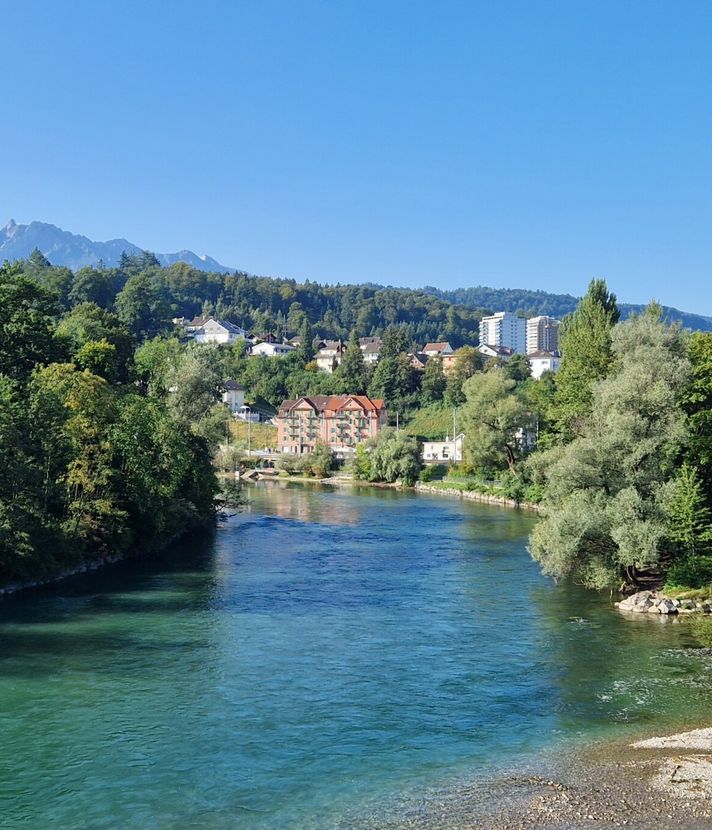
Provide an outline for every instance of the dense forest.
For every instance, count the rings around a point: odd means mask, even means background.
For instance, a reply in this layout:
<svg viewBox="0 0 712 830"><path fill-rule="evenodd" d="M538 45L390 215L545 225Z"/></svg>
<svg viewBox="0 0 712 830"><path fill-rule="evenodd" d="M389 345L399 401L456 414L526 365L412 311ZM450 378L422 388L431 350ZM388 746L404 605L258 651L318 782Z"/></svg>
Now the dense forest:
<svg viewBox="0 0 712 830"><path fill-rule="evenodd" d="M53 269L34 257L32 262L0 266L0 570L0 582L50 574L100 556L153 548L189 529L209 522L214 515L215 480L210 462L210 446L180 410L136 380L134 334L114 312L91 303L81 303L69 311L69 294L74 280L61 269Z"/></svg>

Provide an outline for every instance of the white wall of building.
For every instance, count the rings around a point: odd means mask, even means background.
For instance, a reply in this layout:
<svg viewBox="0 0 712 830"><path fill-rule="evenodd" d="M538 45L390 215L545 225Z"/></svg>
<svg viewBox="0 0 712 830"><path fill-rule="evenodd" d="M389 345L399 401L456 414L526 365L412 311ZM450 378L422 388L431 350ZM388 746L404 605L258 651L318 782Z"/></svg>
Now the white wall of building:
<svg viewBox="0 0 712 830"><path fill-rule="evenodd" d="M526 320L508 312L499 312L493 315L483 317L480 323L480 343L496 346L504 346L510 348L516 353L526 353Z"/></svg>

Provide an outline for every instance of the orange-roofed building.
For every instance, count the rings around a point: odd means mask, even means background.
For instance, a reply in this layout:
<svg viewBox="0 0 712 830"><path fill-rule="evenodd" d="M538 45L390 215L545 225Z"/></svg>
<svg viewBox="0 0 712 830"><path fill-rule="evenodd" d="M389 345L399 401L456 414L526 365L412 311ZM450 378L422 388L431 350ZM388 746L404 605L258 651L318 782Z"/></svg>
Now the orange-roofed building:
<svg viewBox="0 0 712 830"><path fill-rule="evenodd" d="M387 413L384 401L380 399L373 399L365 395L351 395L333 396L318 395L283 401L276 417L278 431L278 447L282 453L304 454L313 451L317 444L326 444L335 454L343 456L351 454L357 445L376 437L381 428L387 425Z"/></svg>

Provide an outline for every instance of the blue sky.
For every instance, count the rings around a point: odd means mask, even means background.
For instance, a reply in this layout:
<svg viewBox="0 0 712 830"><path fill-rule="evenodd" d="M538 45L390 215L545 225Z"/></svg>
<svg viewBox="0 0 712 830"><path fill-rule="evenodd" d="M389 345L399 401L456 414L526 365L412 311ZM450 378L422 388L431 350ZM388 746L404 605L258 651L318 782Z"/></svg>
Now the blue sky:
<svg viewBox="0 0 712 830"><path fill-rule="evenodd" d="M251 272L322 281L375 281L397 285L454 287L480 284L581 293L592 276L605 277L620 299L641 303L653 297L693 312L712 314L709 279L712 263L712 6L706 2L416 2L338 2L120 2L24 2L3 4L0 115L0 221L41 219L97 239L122 236L156 251L190 248Z"/></svg>

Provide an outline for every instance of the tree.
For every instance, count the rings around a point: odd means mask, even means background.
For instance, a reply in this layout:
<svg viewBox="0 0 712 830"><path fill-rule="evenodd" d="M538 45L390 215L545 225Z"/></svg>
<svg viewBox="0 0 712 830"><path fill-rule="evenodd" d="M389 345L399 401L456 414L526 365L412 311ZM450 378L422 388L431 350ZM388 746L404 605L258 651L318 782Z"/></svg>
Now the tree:
<svg viewBox="0 0 712 830"><path fill-rule="evenodd" d="M369 396L385 399L389 406L393 406L398 410L407 407L409 403L408 398L416 391L418 383L418 373L411 365L410 360L406 354L402 353L392 357L381 357L375 369L369 385Z"/></svg>
<svg viewBox="0 0 712 830"><path fill-rule="evenodd" d="M74 306L88 301L106 309L111 309L118 291L123 287L126 278L121 276L116 269L109 270L101 268L86 267L79 270L75 275L69 295L69 299Z"/></svg>
<svg viewBox="0 0 712 830"><path fill-rule="evenodd" d="M501 470L505 466L516 475L516 464L522 454L524 445L523 437L527 430L531 419L516 388L516 382L507 377L502 369L495 369L488 372L477 374L465 382L463 389L467 399L460 412L460 419L465 437L465 462L471 470Z"/></svg>
<svg viewBox="0 0 712 830"><path fill-rule="evenodd" d="M57 345L54 339L54 322L59 312L55 296L35 281L24 276L20 264L5 264L0 267L0 306L2 317L0 324L0 374L23 381L28 379L35 365L49 363L57 355Z"/></svg>
<svg viewBox="0 0 712 830"><path fill-rule="evenodd" d="M446 404L450 407L460 406L465 400L463 389L465 381L483 368L484 362L483 356L472 346L464 346L457 350L454 368L448 373L445 395Z"/></svg>
<svg viewBox="0 0 712 830"><path fill-rule="evenodd" d="M342 361L337 371L348 394L365 394L365 368L363 354L360 345L358 334L354 328L351 333L348 345L343 355Z"/></svg>
<svg viewBox="0 0 712 830"><path fill-rule="evenodd" d="M516 382L521 382L526 380L531 377L531 366L526 354L516 353L506 362L503 368L506 376Z"/></svg>
<svg viewBox="0 0 712 830"><path fill-rule="evenodd" d="M421 383L421 388L424 400L430 403L437 402L442 400L446 388L447 382L443 369L442 360L439 356L429 358L426 364Z"/></svg>
<svg viewBox="0 0 712 830"><path fill-rule="evenodd" d="M661 499L666 518L667 528L667 537L672 544L673 563L668 572L668 581L687 586L698 587L709 582L712 577L712 560L708 556L712 539L712 511L706 506L703 485L697 470L687 463L683 463L675 477L665 484Z"/></svg>
<svg viewBox="0 0 712 830"><path fill-rule="evenodd" d="M328 445L319 443L316 446L313 451L301 457L299 461L299 468L303 473L319 478L323 478L334 468L334 457Z"/></svg>
<svg viewBox="0 0 712 830"><path fill-rule="evenodd" d="M397 357L400 354L406 354L412 349L412 339L406 326L402 325L389 325L386 329L383 336L383 340L379 354L380 360Z"/></svg>
<svg viewBox="0 0 712 830"><path fill-rule="evenodd" d="M605 281L595 279L590 282L587 293L581 300L573 313L564 318L561 329L562 364L557 376L557 407L556 419L558 430L566 441L580 433L586 417L591 411L594 383L607 376L612 362L611 330L618 321L619 312L615 295L608 292Z"/></svg>
<svg viewBox="0 0 712 830"><path fill-rule="evenodd" d="M662 485L675 475L677 458L686 436L685 418L678 399L686 384L690 368L683 332L662 322L659 307L651 307L645 314L618 325L612 332L612 354L615 359L613 372L593 388L592 412L581 425L581 435L565 446L556 447L538 458L545 473L544 517L535 527L530 540L530 551L545 573L558 578L571 577L593 588L612 587L624 580L634 585L641 570L659 567L666 552L667 525Z"/></svg>
<svg viewBox="0 0 712 830"><path fill-rule="evenodd" d="M371 449L370 456L370 470L369 477L371 481L400 482L406 485L411 485L417 480L422 464L419 443L415 438L387 427L380 431Z"/></svg>
<svg viewBox="0 0 712 830"><path fill-rule="evenodd" d="M685 457L690 466L697 468L703 489L706 505L712 508L712 333L697 332L691 335L689 343L689 354L691 361L691 376L682 396L683 407L688 416L689 436Z"/></svg>
<svg viewBox="0 0 712 830"><path fill-rule="evenodd" d="M309 320L305 318L300 330L300 343L297 351L303 366L313 360L315 354L314 345L314 334Z"/></svg>
<svg viewBox="0 0 712 830"><path fill-rule="evenodd" d="M109 312L93 303L82 303L74 308L59 323L56 333L57 338L65 343L68 352L82 368L87 368L107 379L116 382L127 382L129 378L134 348L134 338L116 314Z"/></svg>
<svg viewBox="0 0 712 830"><path fill-rule="evenodd" d="M140 272L129 278L121 292L116 297L116 309L119 317L128 328L140 341L154 336L162 331L167 331L170 325L170 309L160 285L149 273Z"/></svg>

